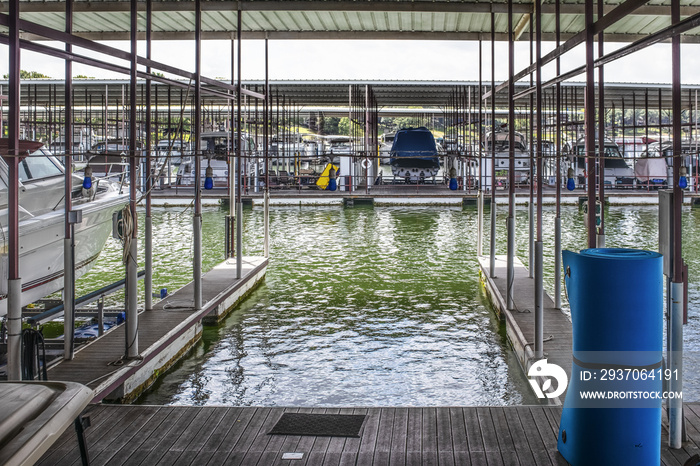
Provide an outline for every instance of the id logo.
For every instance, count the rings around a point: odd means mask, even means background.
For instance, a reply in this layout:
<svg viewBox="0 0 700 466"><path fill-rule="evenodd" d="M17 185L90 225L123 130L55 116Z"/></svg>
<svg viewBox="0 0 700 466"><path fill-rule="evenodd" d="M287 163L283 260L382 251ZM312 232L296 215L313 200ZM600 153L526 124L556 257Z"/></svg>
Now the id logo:
<svg viewBox="0 0 700 466"><path fill-rule="evenodd" d="M529 382L536 395L540 398L555 398L562 394L566 389L568 382L568 377L565 371L558 365L551 363L547 363L547 359L541 359L533 364L528 371ZM538 377L546 378L541 387L536 379ZM549 390L552 388L552 379L556 379L556 389L550 392Z"/></svg>

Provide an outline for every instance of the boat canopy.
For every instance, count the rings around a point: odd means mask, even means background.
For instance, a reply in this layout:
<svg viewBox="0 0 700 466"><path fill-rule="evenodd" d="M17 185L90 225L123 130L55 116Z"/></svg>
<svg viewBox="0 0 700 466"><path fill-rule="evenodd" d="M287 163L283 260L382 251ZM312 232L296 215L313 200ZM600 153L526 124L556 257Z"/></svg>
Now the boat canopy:
<svg viewBox="0 0 700 466"><path fill-rule="evenodd" d="M413 128L402 129L397 132L393 141L391 152L394 157L435 157L438 153L434 138L431 132L425 127Z"/></svg>

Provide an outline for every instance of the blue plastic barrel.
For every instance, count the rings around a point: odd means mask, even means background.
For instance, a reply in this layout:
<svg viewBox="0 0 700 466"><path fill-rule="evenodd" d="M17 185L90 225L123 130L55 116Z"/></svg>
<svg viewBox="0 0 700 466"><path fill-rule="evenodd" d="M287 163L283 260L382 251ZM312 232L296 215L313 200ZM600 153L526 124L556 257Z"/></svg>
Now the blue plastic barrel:
<svg viewBox="0 0 700 466"><path fill-rule="evenodd" d="M661 427L661 395L664 372L662 365L663 326L663 291L662 256L655 252L631 249L595 249L576 252L563 251L566 288L571 310L573 330L573 358L572 371L562 412L557 449L571 465L658 465L660 461Z"/></svg>

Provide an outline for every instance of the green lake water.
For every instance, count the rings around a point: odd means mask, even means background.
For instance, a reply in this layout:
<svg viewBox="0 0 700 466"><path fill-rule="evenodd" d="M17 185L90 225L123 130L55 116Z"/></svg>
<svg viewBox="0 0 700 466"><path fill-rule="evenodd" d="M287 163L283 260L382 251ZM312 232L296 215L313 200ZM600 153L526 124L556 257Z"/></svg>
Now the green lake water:
<svg viewBox="0 0 700 466"><path fill-rule="evenodd" d="M271 257L266 279L221 326L205 328L202 341L138 402L151 404L305 406L417 406L530 404L536 402L505 339L504 325L496 320L480 287L476 257L476 210L445 207L409 208L278 207L271 209ZM154 208L154 289L167 287L171 292L192 279L191 210ZM699 301L698 210L684 210L684 254L690 267L690 316L686 331L686 401L698 392L697 350L698 322L694 307ZM657 213L655 207L614 207L606 210L607 246L657 249ZM110 240L97 265L77 283L79 294L122 278L118 242ZM224 209L212 208L203 211L204 271L223 260ZM586 246L583 216L575 206L562 208L563 248L577 251ZM244 210L244 255L262 255L263 211L258 209ZM553 292L553 208L544 209L545 289ZM527 264L527 208L517 208L517 254ZM499 213L497 254L505 254L505 208ZM107 304L118 305L124 294L117 294ZM488 228L483 249L488 253Z"/></svg>

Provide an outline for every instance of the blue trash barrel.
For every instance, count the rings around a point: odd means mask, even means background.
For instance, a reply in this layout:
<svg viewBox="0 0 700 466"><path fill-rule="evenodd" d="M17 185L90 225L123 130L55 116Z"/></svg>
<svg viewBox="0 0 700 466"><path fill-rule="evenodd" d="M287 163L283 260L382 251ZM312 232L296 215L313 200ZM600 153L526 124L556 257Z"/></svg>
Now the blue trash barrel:
<svg viewBox="0 0 700 466"><path fill-rule="evenodd" d="M630 249L595 248L577 252L563 251L566 288L571 310L573 330L573 358L572 371L562 412L557 449L571 465L658 465L660 461L661 427L661 398L656 398L662 393L663 299L662 255L655 252Z"/></svg>

